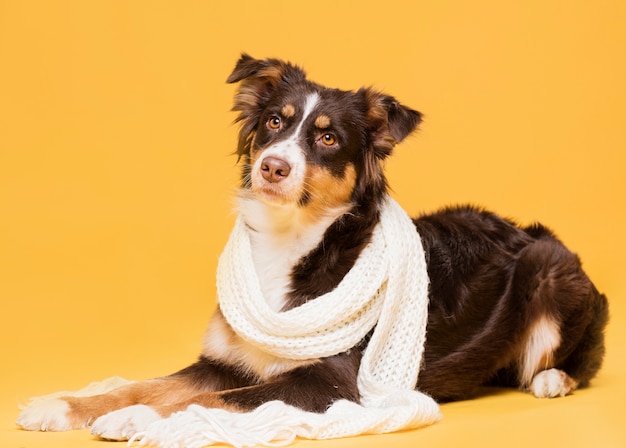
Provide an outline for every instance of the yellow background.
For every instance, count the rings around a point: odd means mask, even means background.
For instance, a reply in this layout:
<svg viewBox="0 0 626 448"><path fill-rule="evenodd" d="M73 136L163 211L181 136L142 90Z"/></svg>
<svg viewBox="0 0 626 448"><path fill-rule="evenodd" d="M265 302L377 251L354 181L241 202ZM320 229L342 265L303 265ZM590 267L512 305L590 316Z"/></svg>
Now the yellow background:
<svg viewBox="0 0 626 448"><path fill-rule="evenodd" d="M347 89L372 84L426 114L422 131L398 147L387 168L395 196L412 214L459 202L475 202L525 223L541 219L580 255L589 274L611 301L612 313L605 366L591 388L551 402L513 391L443 406L443 422L423 430L321 443L301 441L298 446L589 446L626 446L622 407L626 396L625 222L626 114L626 2L621 0L555 1L280 1L0 1L0 360L0 447L101 447L85 431L47 435L16 430L17 404L34 395L79 387L114 374L139 379L167 374L194 361L213 302L216 261L233 222L232 193L238 174L232 153L236 136L230 105L234 87L224 83L241 51L292 60L305 67L315 81Z"/></svg>

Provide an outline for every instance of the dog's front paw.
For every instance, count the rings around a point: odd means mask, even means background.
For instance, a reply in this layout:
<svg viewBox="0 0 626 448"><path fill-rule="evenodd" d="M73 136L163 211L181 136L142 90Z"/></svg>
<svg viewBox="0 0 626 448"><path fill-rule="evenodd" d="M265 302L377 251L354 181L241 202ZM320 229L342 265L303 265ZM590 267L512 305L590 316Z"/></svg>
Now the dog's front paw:
<svg viewBox="0 0 626 448"><path fill-rule="evenodd" d="M74 398L103 394L132 382L119 377L113 377L102 381L92 383L82 389L75 391L62 391L38 397L32 398L27 406L19 406L22 410L16 422L21 428L34 431L63 431L86 428L93 420L95 416L87 415L71 415L71 407L68 401Z"/></svg>
<svg viewBox="0 0 626 448"><path fill-rule="evenodd" d="M143 432L152 423L162 418L154 409L148 406L139 404L131 406L114 411L100 417L92 424L91 431L92 434L103 439L112 440L128 440L140 432Z"/></svg>
<svg viewBox="0 0 626 448"><path fill-rule="evenodd" d="M68 418L68 414L70 407L67 401L57 398L42 397L34 399L26 406L22 408L22 411L18 417L16 424L22 428L27 430L38 431L65 431L75 429Z"/></svg>

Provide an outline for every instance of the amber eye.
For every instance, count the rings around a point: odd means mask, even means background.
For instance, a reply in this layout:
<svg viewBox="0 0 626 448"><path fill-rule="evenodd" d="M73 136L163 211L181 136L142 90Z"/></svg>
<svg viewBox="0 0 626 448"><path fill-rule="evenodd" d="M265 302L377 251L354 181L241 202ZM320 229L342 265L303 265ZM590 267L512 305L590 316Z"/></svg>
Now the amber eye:
<svg viewBox="0 0 626 448"><path fill-rule="evenodd" d="M280 128L281 126L281 120L280 118L276 116L273 116L269 118L267 122L267 126L271 129L276 130Z"/></svg>
<svg viewBox="0 0 626 448"><path fill-rule="evenodd" d="M336 137L332 134L330 133L326 133L321 137L321 141L327 146L331 146L335 144L337 141Z"/></svg>

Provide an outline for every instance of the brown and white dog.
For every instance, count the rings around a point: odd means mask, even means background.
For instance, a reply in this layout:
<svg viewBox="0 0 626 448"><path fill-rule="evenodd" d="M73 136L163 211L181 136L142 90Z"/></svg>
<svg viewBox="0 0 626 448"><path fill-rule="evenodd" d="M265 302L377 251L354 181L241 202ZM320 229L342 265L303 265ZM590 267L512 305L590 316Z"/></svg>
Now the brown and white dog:
<svg viewBox="0 0 626 448"><path fill-rule="evenodd" d="M237 209L251 230L253 259L265 298L274 311L289 310L334 289L369 242L388 190L382 164L397 144L418 127L420 113L402 105L392 97L365 87L354 92L328 88L307 80L302 69L277 59L258 60L243 54L227 82L240 84L233 104L241 126L237 152L243 168ZM604 353L604 330L608 317L608 304L583 271L579 259L540 223L522 228L485 210L463 205L413 219L425 247L430 282L427 339L417 388L440 401L465 399L477 395L484 385L514 386L540 397L564 396L579 387L587 386L601 366ZM211 320L198 362L170 376L141 382L110 382L74 393L62 393L36 399L20 414L17 425L29 430L66 430L93 426L91 431L102 438L127 439L151 422L194 404L237 411L249 411L271 400L280 400L305 410L322 412L338 399L359 400L356 378L367 337L352 349L323 359L301 360L283 359L261 352L234 333L218 310Z"/></svg>

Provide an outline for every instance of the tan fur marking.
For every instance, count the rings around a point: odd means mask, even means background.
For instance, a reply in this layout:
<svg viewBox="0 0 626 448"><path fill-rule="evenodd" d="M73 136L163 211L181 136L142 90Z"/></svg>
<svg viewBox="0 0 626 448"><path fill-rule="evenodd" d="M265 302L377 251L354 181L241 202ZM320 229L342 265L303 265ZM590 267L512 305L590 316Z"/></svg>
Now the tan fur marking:
<svg viewBox="0 0 626 448"><path fill-rule="evenodd" d="M276 80L280 79L282 77L284 68L283 66L269 66L271 67L266 67L259 71L258 76L259 77L267 77Z"/></svg>
<svg viewBox="0 0 626 448"><path fill-rule="evenodd" d="M241 88L239 93L237 94L235 99L236 105L236 110L241 110L247 107L255 107L259 100L258 96L254 90L250 89Z"/></svg>
<svg viewBox="0 0 626 448"><path fill-rule="evenodd" d="M356 182L356 171L354 165L350 164L346 167L343 177L339 179L327 170L321 167L308 167L307 172L306 189L311 195L311 201L306 207L314 221L329 210L348 205Z"/></svg>
<svg viewBox="0 0 626 448"><path fill-rule="evenodd" d="M160 413L159 408L172 406L196 396L199 390L177 378L168 377L158 379L148 380L123 386L108 393L84 397L62 397L61 399L69 403L70 409L67 416L72 428L80 428L88 426L97 418L108 413L131 405L142 404L153 407ZM168 415L160 414L164 417Z"/></svg>
<svg viewBox="0 0 626 448"><path fill-rule="evenodd" d="M387 153L390 153L397 142L392 136L387 125L388 121L388 113L384 103L385 94L369 89L365 89L366 99L369 105L369 108L367 114L367 119L370 126L378 130L373 133L374 145Z"/></svg>
<svg viewBox="0 0 626 448"><path fill-rule="evenodd" d="M282 115L287 118L291 118L292 117L295 115L295 107L291 104L285 104L281 110Z"/></svg>
<svg viewBox="0 0 626 448"><path fill-rule="evenodd" d="M314 125L320 129L325 129L329 127L331 122L331 118L324 114L320 114L316 119Z"/></svg>
<svg viewBox="0 0 626 448"><path fill-rule="evenodd" d="M204 356L232 365L238 365L242 371L247 371L265 380L281 373L299 367L316 363L318 360L294 360L279 358L262 351L240 338L227 323L219 309L213 315L205 336L203 351Z"/></svg>

